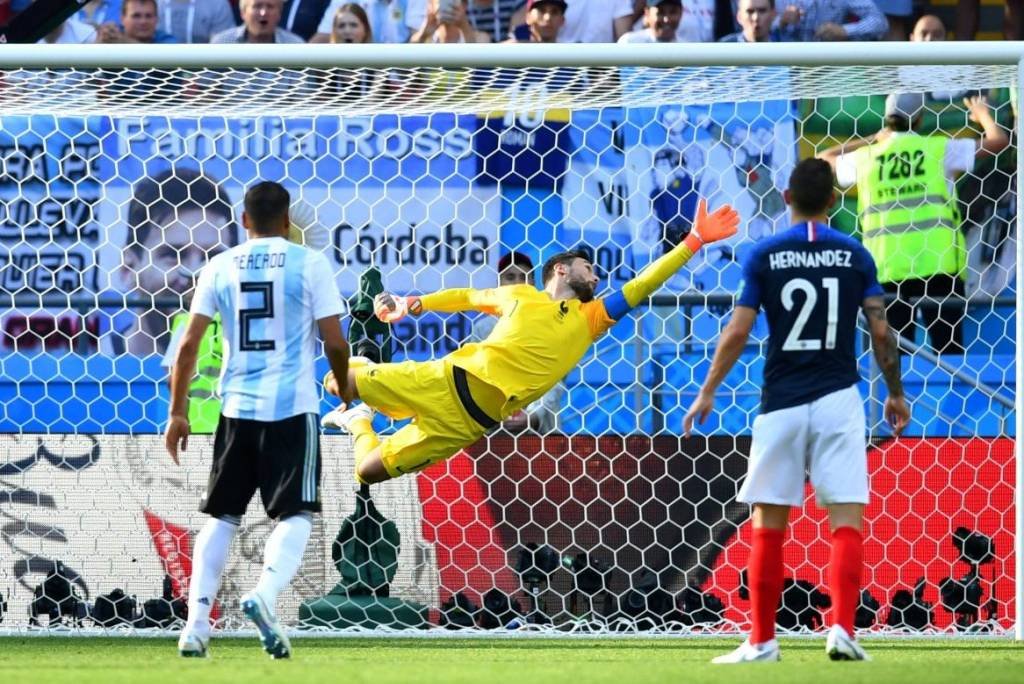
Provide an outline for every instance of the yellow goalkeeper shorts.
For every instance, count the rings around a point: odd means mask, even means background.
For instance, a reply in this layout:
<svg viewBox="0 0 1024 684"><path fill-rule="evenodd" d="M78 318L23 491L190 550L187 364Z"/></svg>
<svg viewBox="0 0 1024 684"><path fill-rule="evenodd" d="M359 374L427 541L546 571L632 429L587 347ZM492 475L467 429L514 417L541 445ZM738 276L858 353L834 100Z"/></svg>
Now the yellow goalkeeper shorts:
<svg viewBox="0 0 1024 684"><path fill-rule="evenodd" d="M457 390L453 365L445 359L425 362L408 361L369 366L355 370L356 387L360 398L371 407L393 419L413 419L410 423L382 441L381 448L383 465L392 477L418 471L452 456L462 449L473 444L491 428L471 416ZM471 376L466 376L472 397L479 409L497 418L505 399L499 390Z"/></svg>

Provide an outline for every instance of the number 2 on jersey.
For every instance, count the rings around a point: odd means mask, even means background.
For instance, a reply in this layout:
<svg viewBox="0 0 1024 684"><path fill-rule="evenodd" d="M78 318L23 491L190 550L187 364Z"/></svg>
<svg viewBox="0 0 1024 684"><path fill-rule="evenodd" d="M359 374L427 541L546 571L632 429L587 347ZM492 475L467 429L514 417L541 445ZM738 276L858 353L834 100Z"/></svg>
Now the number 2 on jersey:
<svg viewBox="0 0 1024 684"><path fill-rule="evenodd" d="M791 329L782 346L782 351L821 351L823 341L825 349L834 349L836 345L839 299L839 287L838 278L825 276L822 280L822 286L827 292L827 310L825 339L804 339L802 335L817 303L818 291L812 282L803 278L796 278L788 281L781 291L781 303L788 312L795 306L794 293L800 290L804 295L804 300Z"/></svg>
<svg viewBox="0 0 1024 684"><path fill-rule="evenodd" d="M253 340L249 325L254 320L274 317L274 283L270 281L262 281L260 282L246 282L240 283L240 292L245 293L256 293L264 295L262 305L243 309L239 309L239 351L273 351L276 347L274 340Z"/></svg>

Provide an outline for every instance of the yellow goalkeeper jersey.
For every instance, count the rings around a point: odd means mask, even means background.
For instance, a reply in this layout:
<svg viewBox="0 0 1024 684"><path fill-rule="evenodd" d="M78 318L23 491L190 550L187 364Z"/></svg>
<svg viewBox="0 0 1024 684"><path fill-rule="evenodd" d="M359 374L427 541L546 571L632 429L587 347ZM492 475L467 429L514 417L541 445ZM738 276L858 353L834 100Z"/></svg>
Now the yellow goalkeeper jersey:
<svg viewBox="0 0 1024 684"><path fill-rule="evenodd" d="M577 299L554 300L545 292L528 285L512 285L491 289L450 289L422 296L420 301L425 311L452 312L475 310L500 317L491 334L483 342L466 344L447 356L448 361L502 392L507 400L501 412L503 418L542 396L575 367L594 341L616 323L608 314L603 300L597 299L584 303Z"/></svg>

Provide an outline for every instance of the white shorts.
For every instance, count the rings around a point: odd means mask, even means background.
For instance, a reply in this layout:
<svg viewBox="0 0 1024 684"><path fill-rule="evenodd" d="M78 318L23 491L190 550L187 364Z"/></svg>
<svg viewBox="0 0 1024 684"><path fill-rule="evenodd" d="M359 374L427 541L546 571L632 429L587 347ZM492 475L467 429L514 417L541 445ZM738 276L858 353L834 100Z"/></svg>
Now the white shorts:
<svg viewBox="0 0 1024 684"><path fill-rule="evenodd" d="M855 385L829 394L809 403L760 415L754 421L748 473L738 495L739 502L799 506L804 504L804 484L808 473L819 505L846 503L868 503L868 492L866 424L863 401Z"/></svg>

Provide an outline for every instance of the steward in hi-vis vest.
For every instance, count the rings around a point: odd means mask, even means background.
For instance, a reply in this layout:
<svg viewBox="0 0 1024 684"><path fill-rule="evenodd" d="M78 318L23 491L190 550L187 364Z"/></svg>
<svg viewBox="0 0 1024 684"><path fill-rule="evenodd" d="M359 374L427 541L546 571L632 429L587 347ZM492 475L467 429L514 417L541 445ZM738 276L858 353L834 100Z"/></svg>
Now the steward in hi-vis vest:
<svg viewBox="0 0 1024 684"><path fill-rule="evenodd" d="M213 434L216 430L222 404L216 392L222 367L222 326L219 316L215 316L201 341L197 358L196 372L193 380L189 387L189 419L192 434ZM185 311L175 315L171 322L172 338L162 365L169 368L173 365L179 343L190 314Z"/></svg>
<svg viewBox="0 0 1024 684"><path fill-rule="evenodd" d="M943 167L947 145L953 141L945 137L931 137L909 134L888 137L883 143L869 147L870 154L857 155L858 214L864 244L879 265L879 281L883 283L898 282L912 278L923 279L938 274L961 275L964 267L964 240L959 228L955 197L949 186Z"/></svg>
<svg viewBox="0 0 1024 684"><path fill-rule="evenodd" d="M885 127L873 136L848 142L820 153L819 157L832 164L840 187L857 186L859 222L863 243L877 263L878 279L890 298L887 314L890 325L911 343L915 337L915 311L918 307L933 348L940 353L963 353L961 322L964 315L965 240L960 227L954 184L958 175L972 170L977 156L1000 153L1009 143L1008 135L996 122L984 98L976 97L964 100L971 121L981 125L983 138L952 138L944 134L926 135L918 134L925 97L920 92L889 95L885 107ZM946 304L917 306L922 297Z"/></svg>

